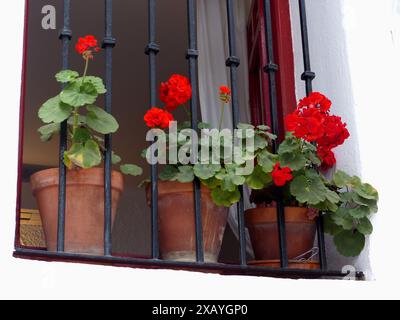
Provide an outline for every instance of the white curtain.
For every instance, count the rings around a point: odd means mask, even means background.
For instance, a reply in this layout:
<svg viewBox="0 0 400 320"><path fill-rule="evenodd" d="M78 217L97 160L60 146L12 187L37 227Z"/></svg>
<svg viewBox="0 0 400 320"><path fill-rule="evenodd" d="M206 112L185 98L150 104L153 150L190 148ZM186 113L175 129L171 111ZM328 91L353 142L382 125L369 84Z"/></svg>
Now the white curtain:
<svg viewBox="0 0 400 320"><path fill-rule="evenodd" d="M199 63L199 91L201 111L203 121L211 124L213 128L218 128L218 121L220 117L219 87L223 85L230 85L230 77L229 68L226 67L225 62L229 54L227 20L226 0L198 0L198 29ZM247 35L246 27L251 0L235 0L234 5L236 28L237 54L241 61L239 69L238 86L240 117L241 122L250 122L249 94L248 81ZM230 208L229 224L237 237L237 213L236 206ZM232 109L227 107L225 113L223 128L232 128ZM245 189L244 196L246 209L251 207L249 200L249 191ZM249 238L247 233L247 250L252 255L252 251Z"/></svg>

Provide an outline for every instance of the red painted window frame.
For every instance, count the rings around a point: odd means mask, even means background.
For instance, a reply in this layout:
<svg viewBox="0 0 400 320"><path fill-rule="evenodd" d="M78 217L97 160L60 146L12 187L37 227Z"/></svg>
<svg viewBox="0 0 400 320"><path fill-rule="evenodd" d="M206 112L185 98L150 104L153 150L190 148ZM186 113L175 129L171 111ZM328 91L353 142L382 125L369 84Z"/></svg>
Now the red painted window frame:
<svg viewBox="0 0 400 320"><path fill-rule="evenodd" d="M265 33L264 0L253 0L250 12L247 31L248 39L249 73L250 103L251 115L253 124L257 125L262 124L270 124L269 82L268 75L262 68L267 65L267 54ZM284 117L296 109L295 80L294 58L291 26L290 5L289 0L271 0L272 21L274 36L274 45L276 64L280 65L277 74L277 96L280 127L280 138L283 138L284 132Z"/></svg>

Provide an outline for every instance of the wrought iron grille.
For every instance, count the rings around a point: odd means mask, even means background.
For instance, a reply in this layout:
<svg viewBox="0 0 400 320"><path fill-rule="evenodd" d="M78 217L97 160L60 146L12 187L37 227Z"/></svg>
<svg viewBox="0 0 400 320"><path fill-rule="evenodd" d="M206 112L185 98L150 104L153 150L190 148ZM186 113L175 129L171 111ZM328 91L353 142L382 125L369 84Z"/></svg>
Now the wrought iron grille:
<svg viewBox="0 0 400 320"><path fill-rule="evenodd" d="M284 209L282 200L277 200L277 206L281 269L247 266L243 193L237 206L240 264L234 265L207 263L204 260L202 221L201 217L200 180L194 180L195 227L196 237L196 262L174 262L160 259L158 228L158 165L151 165L151 241L152 259L129 258L112 255L111 248L111 195L112 135L105 135L105 148L104 227L104 256L98 256L68 253L64 252L66 196L66 168L63 161L63 155L67 148L67 125L66 120L61 126L59 149L59 180L57 252L51 252L21 248L17 245L14 253L14 257L43 260L77 262L149 268L165 268L225 274L299 278L342 278L348 274L340 271L329 271L327 267L322 215L317 220L318 245L319 249L320 270L298 270L288 268L288 263ZM268 62L263 71L268 74L269 84L269 95L272 130L275 135L280 134L276 76L279 71L274 55L274 36L271 12L271 0L264 0L265 33L266 37ZM186 57L188 61L189 75L193 90L193 95L190 103L192 128L197 130L198 116L198 85L197 74L198 64L196 0L186 0L189 37ZM226 65L230 72L232 95L233 121L234 127L239 123L240 113L238 99L238 70L240 63L236 50L235 17L234 0L226 0L228 26L229 55L226 60ZM149 107L156 105L157 72L157 54L161 51L156 41L156 0L148 0L148 31L149 37L145 52L148 57L150 86ZM104 0L105 12L105 30L103 44L106 54L106 84L107 90L105 104L106 111L112 113L113 48L116 44L116 40L113 36L113 0ZM311 69L305 0L298 0L299 4L304 66L303 78L308 96L312 91L312 82L316 75ZM59 37L62 42L62 66L65 71L69 65L69 50L72 33L70 22L71 0L63 0L63 27L60 32ZM356 272L356 279L364 279L363 272ZM278 142L272 146L277 151Z"/></svg>

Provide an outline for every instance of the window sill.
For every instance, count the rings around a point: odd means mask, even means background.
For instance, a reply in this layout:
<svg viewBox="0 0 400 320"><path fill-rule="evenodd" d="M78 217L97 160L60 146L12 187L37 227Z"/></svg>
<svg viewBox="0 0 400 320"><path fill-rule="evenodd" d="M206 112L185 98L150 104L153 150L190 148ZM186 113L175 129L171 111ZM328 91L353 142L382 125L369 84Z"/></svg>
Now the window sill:
<svg viewBox="0 0 400 320"><path fill-rule="evenodd" d="M77 263L94 264L110 266L126 267L148 269L163 269L195 272L210 273L223 275L246 276L253 276L279 278L294 279L321 279L342 280L350 274L337 271L311 270L289 269L277 269L262 267L257 267L222 264L210 264L206 263L202 264L187 262L179 262L138 258L111 256L96 256L80 254L49 252L41 250L37 250L17 248L12 255L17 258L53 262L60 262ZM365 280L364 272L356 272L354 276L354 280Z"/></svg>

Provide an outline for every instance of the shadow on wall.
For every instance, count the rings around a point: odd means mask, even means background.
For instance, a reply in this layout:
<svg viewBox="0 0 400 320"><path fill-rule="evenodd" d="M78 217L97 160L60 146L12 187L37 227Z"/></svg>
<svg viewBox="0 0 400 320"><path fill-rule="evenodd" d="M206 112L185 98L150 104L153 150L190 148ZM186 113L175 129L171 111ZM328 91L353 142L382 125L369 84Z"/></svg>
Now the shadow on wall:
<svg viewBox="0 0 400 320"><path fill-rule="evenodd" d="M357 133L357 127L354 106L354 99L344 25L343 0L337 1L322 0L318 1L306 0L312 70L317 76L313 84L313 89L327 95L333 102L333 113L341 116L348 126L351 136L344 145L335 149L337 160L337 167L353 174L361 174L361 163ZM327 235L326 240L328 263L330 269L339 270L348 265L353 266L357 269L363 270L366 274L370 273L369 248L369 240L367 240L365 250L358 258L345 258L336 251L332 237ZM304 70L302 51L298 1L290 1L291 9L295 56L296 78L296 92L298 100L305 96L305 86L301 79L301 75Z"/></svg>

